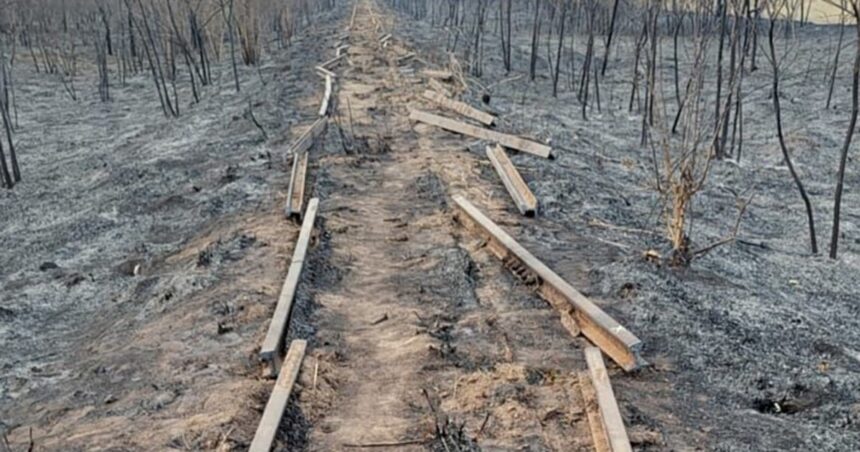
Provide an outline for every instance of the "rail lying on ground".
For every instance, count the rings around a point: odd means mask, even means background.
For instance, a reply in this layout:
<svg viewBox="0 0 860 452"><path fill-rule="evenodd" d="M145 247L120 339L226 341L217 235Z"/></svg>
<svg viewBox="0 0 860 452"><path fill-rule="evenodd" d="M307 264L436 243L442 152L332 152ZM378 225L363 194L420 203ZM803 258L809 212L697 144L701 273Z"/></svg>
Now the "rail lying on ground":
<svg viewBox="0 0 860 452"><path fill-rule="evenodd" d="M327 118L323 117L315 121L308 130L305 131L290 148L289 153L296 155L302 152L304 152L310 149L316 139L325 131L327 124Z"/></svg>
<svg viewBox="0 0 860 452"><path fill-rule="evenodd" d="M332 93L333 85L333 76L327 74L325 77L325 90L324 95L319 112L319 116L324 117L328 115L329 106Z"/></svg>
<svg viewBox="0 0 860 452"><path fill-rule="evenodd" d="M509 264L517 264L530 273L530 279L536 282L538 293L560 313L562 323L570 332L576 335L581 332L626 371L635 369L644 363L639 355L642 344L640 340L545 265L518 243L462 196L454 195L453 200L459 209L461 222L488 240L488 248L499 258Z"/></svg>
<svg viewBox="0 0 860 452"><path fill-rule="evenodd" d="M306 340L293 340L282 366L279 366L283 345L289 324L292 307L307 252L320 201L314 198L308 203L299 235L285 280L268 330L259 353L260 359L266 364L265 370L268 375L278 377L250 448L251 452L266 452L270 451L293 387L298 375L307 346ZM287 217L301 217L306 185L309 151L318 137L326 130L335 76L329 68L347 56L348 44L340 44L342 37L336 45L336 56L314 68L325 80L325 89L317 120L298 138L288 152L294 156L285 211Z"/></svg>
<svg viewBox="0 0 860 452"><path fill-rule="evenodd" d="M487 146L486 151L488 157L510 195L513 199L519 211L524 215L530 217L534 216L537 210L537 200L501 146L497 145L495 147Z"/></svg>
<svg viewBox="0 0 860 452"><path fill-rule="evenodd" d="M336 77L335 73L321 66L316 66L315 68L321 77L327 77L325 76Z"/></svg>
<svg viewBox="0 0 860 452"><path fill-rule="evenodd" d="M551 155L551 147L515 136L502 133L464 123L448 118L417 110L412 110L410 114L410 119L445 129L457 133L495 142L509 148L547 158Z"/></svg>
<svg viewBox="0 0 860 452"><path fill-rule="evenodd" d="M493 125L495 121L495 116L477 109L465 103L451 99L437 92L430 90L424 90L423 97L434 102L439 105L460 114L461 115L475 120L489 126Z"/></svg>
<svg viewBox="0 0 860 452"><path fill-rule="evenodd" d="M600 408L595 389L588 371L577 371L576 373L579 386L582 394L583 406L589 425L591 433L593 446L596 452L611 452L609 442L600 412Z"/></svg>
<svg viewBox="0 0 860 452"><path fill-rule="evenodd" d="M338 55L322 63L318 66L326 69L330 69L329 66L331 66L338 62L342 59L346 57L345 53Z"/></svg>
<svg viewBox="0 0 860 452"><path fill-rule="evenodd" d="M319 203L319 199L315 198L309 202L291 262L272 320L260 351L260 359L268 364L268 370L272 377L278 374L278 362L289 320L293 301L299 281L314 224Z"/></svg>
<svg viewBox="0 0 860 452"><path fill-rule="evenodd" d="M299 373L307 345L306 340L294 340L291 344L281 369L280 374L271 393L253 440L249 449L250 452L266 452L270 451L294 385Z"/></svg>
<svg viewBox="0 0 860 452"><path fill-rule="evenodd" d="M305 193L306 177L308 162L309 158L308 151L312 146L317 137L325 130L327 123L327 118L324 117L317 120L308 130L304 132L294 144L289 151L293 157L293 163L289 185L287 200L285 208L285 215L289 218L296 218L301 219Z"/></svg>
<svg viewBox="0 0 860 452"><path fill-rule="evenodd" d="M601 349L623 369L632 370L645 363L639 356L641 341L531 254L463 197L455 196L454 201L459 211L459 221L485 239L489 249L510 268L536 287L537 292L559 313L563 325L574 335L583 334L600 349L590 347L584 350L589 370L578 373L595 447L598 451L625 452L632 450L601 355ZM260 351L260 357L270 375L278 377L249 450L256 452L270 451L299 373L307 347L307 341L297 339L292 342L281 366L280 362L292 307L320 202L315 198L308 203L300 233L269 329ZM500 145L546 158L551 156L551 147L536 142L420 111L411 111L410 118L457 133L499 143L493 147L487 146L487 155L522 214L529 216L536 212L537 200ZM335 75L328 67L347 56L348 45L340 45L341 37L336 44L336 56L315 68L325 78L326 88L319 114L323 116L301 135L291 149L294 157L286 210L287 216L301 216L310 149L317 137L325 131ZM425 70L430 86L437 86L437 92L425 91L423 97L441 106L489 126L494 123L496 117L466 104L438 94L446 89L436 80L454 77L450 72ZM383 47L394 40L389 33L378 40ZM353 29L358 3L353 8L349 29ZM379 31L382 25L372 16ZM368 3L368 14L373 14Z"/></svg>
<svg viewBox="0 0 860 452"><path fill-rule="evenodd" d="M598 452L606 451L611 452L631 452L631 446L614 394L600 350L594 347L589 347L584 350L589 372L579 372L579 381L586 404L586 410L591 428L594 444Z"/></svg>
<svg viewBox="0 0 860 452"><path fill-rule="evenodd" d="M294 218L301 219L304 200L307 170L309 158L309 151L304 151L297 155L294 155L285 213L288 218Z"/></svg>

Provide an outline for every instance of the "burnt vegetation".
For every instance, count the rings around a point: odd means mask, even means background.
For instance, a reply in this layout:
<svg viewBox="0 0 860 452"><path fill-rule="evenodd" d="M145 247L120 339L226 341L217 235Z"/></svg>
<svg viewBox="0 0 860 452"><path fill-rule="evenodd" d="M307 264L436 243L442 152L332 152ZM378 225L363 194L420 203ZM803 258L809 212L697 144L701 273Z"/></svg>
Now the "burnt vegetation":
<svg viewBox="0 0 860 452"><path fill-rule="evenodd" d="M858 27L858 3L845 0L830 0L814 3L808 0L729 0L657 1L535 0L516 2L509 0L388 0L391 5L414 19L426 21L446 33L446 52L463 60L468 73L482 86L488 41L495 41L498 54L488 57L500 60L506 72L527 74L529 80L549 79L547 96L558 97L560 93L575 93L574 105L583 121L598 121L601 111L625 109L639 120L639 146L642 163L653 169L649 184L660 199L665 235L671 248L667 261L681 266L717 247L734 241L743 222L742 216L755 196L752 190L736 190L737 224L722 240L693 247L691 212L715 165L741 164L746 153L757 151L745 147L746 124L763 119L744 115L748 98L766 92L772 104L771 121L790 178L805 209L796 213L808 223L808 253L819 254L814 211L827 200L811 198L803 183L803 172L797 169L783 113L783 98L792 94L782 90L781 81L820 76L823 82L815 85L828 95L826 105L805 104L803 108L830 110L834 88L840 89L837 73L853 72L848 125L839 148L833 193L829 257L837 258L843 186L857 115L857 58L846 63L845 52L860 55L856 41L845 37ZM829 54L818 55L821 68L796 59L805 28L816 27L810 21L814 5L829 7L831 21L838 27L838 42L829 46ZM620 51L633 53L630 59L613 57ZM600 95L607 84L617 95ZM806 171L826 172L826 168L810 168Z"/></svg>
<svg viewBox="0 0 860 452"><path fill-rule="evenodd" d="M14 136L18 127L17 86L26 70L15 66L27 65L32 72L55 76L69 102L81 101L82 91L95 93L101 102L123 101L114 97L112 87L125 87L135 77L148 78L163 114L170 118L180 117L186 104L191 108L205 96L217 94L222 83L238 92L242 90L242 66L256 67L269 55L288 47L297 31L312 25L312 18L317 13L335 7L335 0L178 0L3 0L0 4L0 103L3 131L0 153L0 179L4 188L12 189L22 179ZM221 62L230 62L230 81L212 69ZM190 87L190 98L184 98L181 89L182 85ZM81 83L95 83L95 90L81 88ZM38 152L37 148L24 152Z"/></svg>
<svg viewBox="0 0 860 452"><path fill-rule="evenodd" d="M564 0L388 0L391 5L415 19L427 21L447 33L445 51L466 61L458 70L476 79L482 79L490 40L496 40L500 59L507 74L525 73L532 82L541 76L550 79L552 97L571 91L583 122L602 120L593 116L605 110L623 108L640 119L639 143L642 162L654 170L649 184L660 199L666 238L671 245L670 262L682 265L737 236L737 228L717 244L692 247L690 212L714 165L730 161L740 163L744 155L745 123L758 119L743 115L746 98L767 89L773 105L773 122L785 165L805 208L810 253L819 253L815 224L815 206L825 200L811 199L793 159L783 111L781 80L809 76L813 65L801 67L793 58L813 7L809 0L630 1ZM5 0L0 9L0 108L3 130L0 140L0 182L10 189L22 179L15 139L18 122L16 65L27 65L36 73L52 74L59 81L64 93L72 102L80 100L82 83L95 83L99 100L106 103L116 100L111 87L126 86L130 77L146 77L165 117L178 117L227 79L213 72L213 65L223 61L230 67L229 84L237 93L242 91L241 66L256 66L271 52L289 45L298 28L310 26L314 12L335 7L336 1L220 0L206 1L128 0ZM837 160L838 170L834 182L829 257L837 258L845 176L857 115L857 76L860 54L856 40L846 39L847 29L860 36L857 1L827 0L839 17L838 42L830 48L819 88L827 92L825 111L830 109L840 67L853 65L852 109ZM746 80L758 70L770 71L768 86ZM751 199L751 194L737 195L738 213L742 213ZM612 58L621 50L634 53L631 59ZM610 85L614 95L601 97L601 85ZM528 43L519 42L517 36L528 36Z"/></svg>
<svg viewBox="0 0 860 452"><path fill-rule="evenodd" d="M821 24L808 0L0 0L0 268L0 340L16 352L0 356L0 448L52 450L82 446L244 450L250 442L274 382L259 378L260 334L272 323L278 341L307 340L308 352L284 416L276 441L323 450L419 447L449 451L488 447L584 449L592 401L579 402L581 346L623 331L604 349L625 371L640 365L640 348L649 367L626 374L612 369L622 416L638 449L854 450L860 441L860 358L855 278L860 241L854 132L860 107L860 1L830 3L829 25ZM592 297L614 322L601 327L589 317ZM310 197L320 218L300 216ZM483 150L494 138L511 147Z"/></svg>

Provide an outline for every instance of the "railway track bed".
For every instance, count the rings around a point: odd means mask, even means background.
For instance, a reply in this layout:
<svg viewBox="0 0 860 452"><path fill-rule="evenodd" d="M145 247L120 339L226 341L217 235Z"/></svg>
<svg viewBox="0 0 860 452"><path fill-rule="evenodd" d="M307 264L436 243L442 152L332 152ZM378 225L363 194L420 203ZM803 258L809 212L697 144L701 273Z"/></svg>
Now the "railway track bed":
<svg viewBox="0 0 860 452"><path fill-rule="evenodd" d="M743 95L743 163L715 162L696 203L693 244L723 243L684 268L661 266L668 251L648 153L640 147L642 116L627 109L634 64L637 34L619 33L607 72L584 111L571 74L589 41L574 27L573 62L563 53L557 97L540 58L533 81L528 74L533 2L514 2L513 69L505 69L489 10L482 67L471 66L469 43L438 22L448 11L416 11L423 0L340 0L333 2L287 2L302 11L290 42L266 42L258 66L232 68L227 45L211 69L218 81L194 93L189 68L178 68L171 96L181 100L179 117L162 117L145 69L115 87L113 103L97 102L88 63L75 78L82 98L65 103L55 75L20 63L8 68L21 89L15 140L20 146L25 179L12 190L1 190L0 287L0 452L24 450L599 450L857 450L860 443L860 327L857 312L857 193L847 189L840 260L818 259L799 251L806 226L793 215L801 210L772 139L772 97ZM810 105L823 105L822 88L804 78L786 77L780 92L807 101L784 104L793 137L825 148L844 132L844 99L806 116ZM778 49L797 42L796 61L824 61L839 28L807 26L776 36ZM798 166L816 204L831 191L832 173L832 152L796 152ZM734 225L735 192L747 188L756 190L735 243L719 242ZM745 93L770 86L767 70L744 73ZM466 5L465 19L480 2L433 2ZM842 86L851 73L839 70L835 86ZM32 7L29 2L12 2L13 11ZM857 176L849 159L848 188ZM678 44L689 48L691 39L681 32ZM219 2L190 2L207 10ZM206 27L218 32L218 15Z"/></svg>
<svg viewBox="0 0 860 452"><path fill-rule="evenodd" d="M480 163L471 156L453 172L443 163L463 156L451 147L452 135L416 124L415 120L481 138L490 138L543 158L549 156L550 147L482 127L494 123L492 116L435 92L416 90L421 74L401 68L413 63L414 55L386 30L392 17L381 13L373 1L361 1L353 14L348 48L337 47L338 58L321 65L326 84L324 104L340 106L329 113L340 142L324 139L321 147L312 146L318 126L311 126L295 146L292 180L304 184L308 157L320 168L312 192L321 198L310 203L297 250L307 247L308 221L319 215L327 256L324 265L337 270L337 280L326 285L310 283L315 333L298 377L302 389L295 402L308 417L305 424L287 416L280 425L289 433L280 439L280 447L292 445L298 436L315 450L392 446L404 450L434 448L469 450L479 447L520 448L540 444L557 451L601 445L598 450L629 450L629 443L599 350L588 359L593 373L586 372L585 340L576 338L582 332L625 369L632 370L644 363L639 354L639 340L525 251L458 193L482 193L490 182L473 178L471 172ZM261 355L268 373L274 375L291 340L305 351L305 343L282 330L289 324L291 300L296 294L296 260L304 262L304 254L294 258L281 298ZM283 378L295 379L296 358L284 357L291 375L278 377L254 444L274 445L272 405L285 409ZM506 155L488 154L515 197L532 206L527 214L535 216L534 197ZM484 125L476 126L412 109L412 105L446 108ZM298 187L291 190L290 206L303 206L301 195ZM488 246L503 262L488 259L483 247ZM333 69L331 61L345 61L341 70Z"/></svg>

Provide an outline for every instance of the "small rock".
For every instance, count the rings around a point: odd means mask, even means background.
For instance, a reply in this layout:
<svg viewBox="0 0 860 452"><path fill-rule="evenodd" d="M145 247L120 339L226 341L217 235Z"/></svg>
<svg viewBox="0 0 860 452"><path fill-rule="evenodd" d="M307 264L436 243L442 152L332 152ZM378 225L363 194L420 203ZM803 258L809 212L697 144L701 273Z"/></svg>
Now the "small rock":
<svg viewBox="0 0 860 452"><path fill-rule="evenodd" d="M141 273L143 261L138 259L131 259L121 263L115 268L118 273L124 275L131 276L135 276Z"/></svg>
<svg viewBox="0 0 860 452"><path fill-rule="evenodd" d="M40 272L41 271L45 271L59 268L59 267L56 263L48 261L45 262L43 262L39 267Z"/></svg>
<svg viewBox="0 0 860 452"><path fill-rule="evenodd" d="M196 262L197 267L207 267L211 263L212 259L212 250L208 247L198 253L197 264Z"/></svg>
<svg viewBox="0 0 860 452"><path fill-rule="evenodd" d="M626 299L635 298L637 290L639 288L638 284L631 282L627 282L622 285L617 294L622 298Z"/></svg>
<svg viewBox="0 0 860 452"><path fill-rule="evenodd" d="M388 320L389 318L387 312L380 317L372 322L371 321L371 325L377 325L384 322Z"/></svg>
<svg viewBox="0 0 860 452"><path fill-rule="evenodd" d="M177 395L172 391L162 391L153 398L149 408L156 410L160 410L172 403L176 399Z"/></svg>
<svg viewBox="0 0 860 452"><path fill-rule="evenodd" d="M225 170L224 176L222 176L221 181L222 184L228 184L235 181L239 178L239 169L237 166L229 165Z"/></svg>
<svg viewBox="0 0 860 452"><path fill-rule="evenodd" d="M222 322L218 322L217 325L217 333L218 335L222 335L233 331L233 326Z"/></svg>
<svg viewBox="0 0 860 452"><path fill-rule="evenodd" d="M118 399L114 395L110 394L107 396L106 396L103 402L105 404L111 404L117 401Z"/></svg>

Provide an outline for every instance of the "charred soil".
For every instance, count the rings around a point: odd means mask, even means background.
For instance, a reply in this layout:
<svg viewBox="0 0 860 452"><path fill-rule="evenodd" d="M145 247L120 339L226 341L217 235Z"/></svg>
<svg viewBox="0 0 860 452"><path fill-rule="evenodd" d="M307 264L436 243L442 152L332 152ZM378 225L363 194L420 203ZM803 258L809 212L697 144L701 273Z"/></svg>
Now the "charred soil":
<svg viewBox="0 0 860 452"><path fill-rule="evenodd" d="M359 1L351 31L352 3L324 17L250 79L256 114L272 139L267 142L243 115L249 101L225 87L171 122L160 117L143 80L132 81L114 104L71 104L47 75L22 86L21 166L35 170L15 191L0 193L0 341L0 425L13 449L62 450L244 450L250 442L272 384L261 377L258 355L299 228L282 216L290 170L289 143L316 119L323 84L313 67L333 55L336 36L349 31L348 57L339 63L331 126L311 151L308 188L321 201L318 221L293 309L288 338L309 339L309 349L277 440L278 449L331 451L388 444L395 450L591 450L591 437L575 372L584 368L585 339L572 337L527 281L519 280L455 219L450 196L463 194L522 244L646 342L647 368L631 373L609 366L617 400L635 448L642 450L858 450L860 444L860 312L854 280L860 268L856 193L846 192L842 257L836 262L805 254L802 208L783 166L772 130L770 104L763 91L749 97L746 152L741 163L719 162L693 213L699 246L722 238L735 221L737 192L754 189L757 195L742 222L742 240L718 248L684 270L659 266L641 257L647 249L665 252L659 197L647 188L652 174L638 140L640 116L627 110L628 79L610 74L604 86L604 107L582 120L574 92L553 96L549 77L533 82L505 74L496 44L487 40L483 77L449 80L444 86L499 117L498 130L552 143L555 159L509 153L541 204L535 219L520 216L484 154L485 143L408 121L409 108L437 109L421 96L427 84L421 70L452 68L446 33L376 2ZM786 121L798 125L793 140L809 144L796 157L811 194L822 207L829 202L836 142L846 122L847 102L837 101L832 112L808 107L824 100L799 77L783 85L805 101L786 108ZM518 30L514 67L527 69L528 30ZM622 37L611 64L628 67L634 37ZM809 39L797 58L813 62L821 40ZM830 39L834 30L812 26L804 32ZM766 86L768 76L757 72L749 83ZM846 183L857 186L858 172L851 168Z"/></svg>

